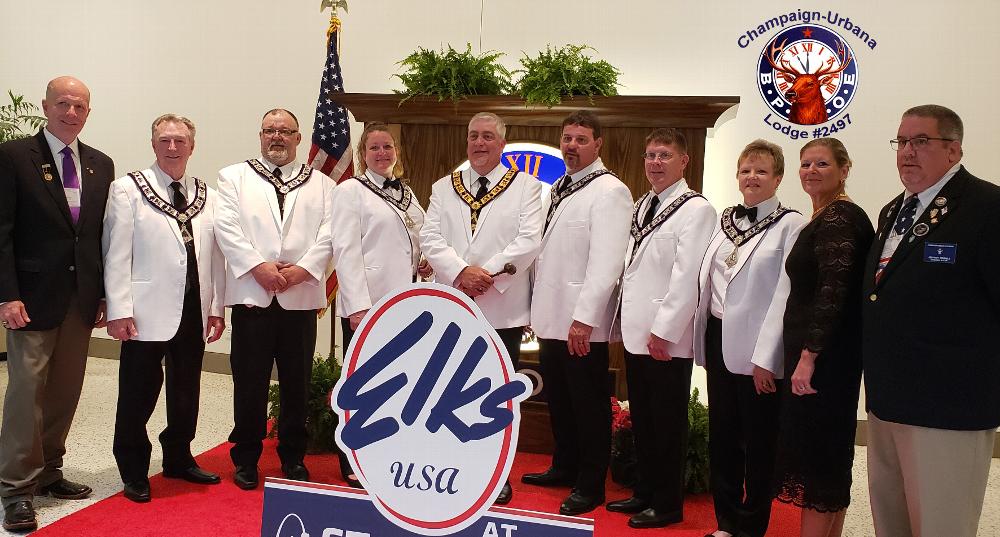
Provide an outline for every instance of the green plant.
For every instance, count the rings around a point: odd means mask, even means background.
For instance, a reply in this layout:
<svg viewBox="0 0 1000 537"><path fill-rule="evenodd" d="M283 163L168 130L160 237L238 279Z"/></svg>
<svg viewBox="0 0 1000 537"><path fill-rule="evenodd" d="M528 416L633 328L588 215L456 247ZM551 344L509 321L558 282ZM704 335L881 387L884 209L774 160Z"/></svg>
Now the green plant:
<svg viewBox="0 0 1000 537"><path fill-rule="evenodd" d="M16 95L9 89L8 94L12 103L0 106L0 143L16 139L24 138L31 135L31 131L36 131L46 124L46 118L36 115L38 108L32 103L24 100L23 95Z"/></svg>
<svg viewBox="0 0 1000 537"><path fill-rule="evenodd" d="M699 390L695 387L690 396L688 407L689 430L687 455L685 465L685 491L693 494L706 492L710 489L709 458L709 433L708 408L699 401Z"/></svg>
<svg viewBox="0 0 1000 537"><path fill-rule="evenodd" d="M504 53L489 51L477 55L472 52L471 44L467 44L465 52L459 52L449 45L446 50L437 51L420 48L396 64L406 69L404 73L392 75L402 81L404 90L396 92L405 95L401 103L415 96L424 95L437 95L439 102L447 98L456 103L460 100L472 95L488 95L509 94L513 89L510 71L497 62Z"/></svg>
<svg viewBox="0 0 1000 537"><path fill-rule="evenodd" d="M533 58L525 54L521 61L523 68L513 72L522 75L516 85L517 91L528 105L541 104L550 107L561 103L563 96L586 95L591 102L594 95L617 95L618 77L622 72L604 60L595 61L583 52L596 49L585 45L567 45L553 50L550 46Z"/></svg>
<svg viewBox="0 0 1000 537"><path fill-rule="evenodd" d="M331 452L337 450L334 435L339 419L330 406L330 395L341 375L341 366L333 357L325 358L317 353L314 358L307 402L306 426L308 435L307 452L313 453ZM273 421L267 437L274 437L277 433L277 421L280 417L280 389L278 385L273 384L269 387L268 400L269 404L268 419Z"/></svg>

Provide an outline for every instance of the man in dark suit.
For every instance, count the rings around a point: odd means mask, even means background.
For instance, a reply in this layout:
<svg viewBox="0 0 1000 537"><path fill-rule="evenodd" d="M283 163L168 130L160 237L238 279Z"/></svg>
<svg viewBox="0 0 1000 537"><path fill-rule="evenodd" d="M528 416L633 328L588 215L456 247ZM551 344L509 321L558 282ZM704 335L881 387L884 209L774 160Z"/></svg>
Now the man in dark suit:
<svg viewBox="0 0 1000 537"><path fill-rule="evenodd" d="M111 158L77 140L90 112L90 91L81 81L71 77L58 77L48 84L42 106L49 124L35 136L0 145L0 320L7 329L8 379L0 438L0 494L4 508L3 528L20 532L37 527L32 502L35 491L66 499L82 499L92 492L90 487L64 479L61 469L66 439L77 405L82 386L91 329L104 326L101 244L103 215L114 167Z"/></svg>
<svg viewBox="0 0 1000 537"><path fill-rule="evenodd" d="M868 460L869 484L876 536L926 535L975 536L982 508L996 428L1000 425L1000 352L995 340L1000 323L1000 187L975 177L961 165L963 129L961 118L952 111L939 105L923 105L906 110L892 145L904 191L879 212L878 236L870 252L866 270L863 314L864 328L863 354L868 413Z"/></svg>

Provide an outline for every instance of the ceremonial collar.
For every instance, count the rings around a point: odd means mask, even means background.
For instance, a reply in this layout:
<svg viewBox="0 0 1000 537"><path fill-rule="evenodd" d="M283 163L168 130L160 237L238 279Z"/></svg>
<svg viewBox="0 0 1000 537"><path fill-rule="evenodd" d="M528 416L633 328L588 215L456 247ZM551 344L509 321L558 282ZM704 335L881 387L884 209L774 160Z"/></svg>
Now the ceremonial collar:
<svg viewBox="0 0 1000 537"><path fill-rule="evenodd" d="M190 220L202 211L205 205L207 197L207 187L204 182L193 177L196 190L194 199L189 199L186 207L182 209L175 208L173 204L164 199L150 184L148 179L142 171L135 171L126 174L133 180L143 197L154 207L182 224Z"/></svg>
<svg viewBox="0 0 1000 537"><path fill-rule="evenodd" d="M401 180L402 197L398 198L392 193L386 191L382 186L386 180L376 173L372 172L372 176L381 179L381 184L375 182L366 170L366 173L355 178L364 186L381 198L387 203L405 213L410 207L414 195L412 189Z"/></svg>
<svg viewBox="0 0 1000 537"><path fill-rule="evenodd" d="M307 165L301 165L297 175L293 176L285 176L285 170L282 166L282 180L275 177L271 170L257 159L251 159L245 162L262 178L270 183L282 194L286 194L298 188L307 182L311 176L312 168ZM291 163L285 166L294 166L295 163Z"/></svg>
<svg viewBox="0 0 1000 537"><path fill-rule="evenodd" d="M508 169L493 188L489 190L485 196L478 200L473 195L465 186L462 176L462 172L455 171L452 175L452 186L458 196L469 206L472 211L478 211L505 191L510 185L518 172L516 169ZM474 173L470 168L470 173Z"/></svg>

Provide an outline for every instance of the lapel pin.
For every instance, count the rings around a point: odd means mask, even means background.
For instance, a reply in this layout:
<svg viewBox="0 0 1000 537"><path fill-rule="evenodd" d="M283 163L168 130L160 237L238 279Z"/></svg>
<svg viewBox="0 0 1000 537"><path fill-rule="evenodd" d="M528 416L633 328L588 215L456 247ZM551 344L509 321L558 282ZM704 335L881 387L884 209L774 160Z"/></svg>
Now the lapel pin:
<svg viewBox="0 0 1000 537"><path fill-rule="evenodd" d="M941 214L942 216L946 214L947 214L948 210L947 207L945 207L941 209Z"/></svg>
<svg viewBox="0 0 1000 537"><path fill-rule="evenodd" d="M94 170L91 168L87 168L88 175L89 174L94 174Z"/></svg>
<svg viewBox="0 0 1000 537"><path fill-rule="evenodd" d="M937 218L936 217L939 211L937 208L932 208L934 209L931 209L929 214L930 214L931 219Z"/></svg>
<svg viewBox="0 0 1000 537"><path fill-rule="evenodd" d="M938 207L942 207L947 203L947 199L942 196L938 196L940 197L935 198L934 202Z"/></svg>
<svg viewBox="0 0 1000 537"><path fill-rule="evenodd" d="M914 225L913 234L916 236L921 237L925 235L929 232L929 226L925 223L918 223L915 227Z"/></svg>
<svg viewBox="0 0 1000 537"><path fill-rule="evenodd" d="M44 180L49 181L53 181L54 177L51 172L51 164L43 164L42 167L43 176Z"/></svg>

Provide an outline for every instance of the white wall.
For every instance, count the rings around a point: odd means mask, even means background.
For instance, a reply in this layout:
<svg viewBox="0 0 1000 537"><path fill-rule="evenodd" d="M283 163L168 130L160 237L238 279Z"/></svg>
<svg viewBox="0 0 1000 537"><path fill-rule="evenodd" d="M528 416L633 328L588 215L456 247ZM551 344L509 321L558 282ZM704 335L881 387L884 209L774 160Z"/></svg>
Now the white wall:
<svg viewBox="0 0 1000 537"><path fill-rule="evenodd" d="M995 90L1000 83L1000 35L993 25L1000 12L996 2L923 0L901 1L843 0L835 4L728 0L711 2L486 0L481 48L507 52L506 65L515 68L522 51L532 54L549 44L586 43L623 71L621 93L636 95L739 95L742 101L710 133L706 151L705 192L719 209L739 201L734 179L735 155L752 138L764 137L781 144L790 158L790 172L778 193L784 202L809 214L809 202L798 186L794 159L802 143L777 134L762 122L767 110L755 87L755 62L772 31L743 50L735 42L743 32L772 17L798 9L839 12L877 39L874 51L852 36L845 36L856 52L860 78L857 95L849 109L854 124L840 134L855 162L848 192L872 215L900 189L888 140L894 136L901 111L912 105L933 102L953 107L966 121L965 165L984 178L997 181L989 159L1000 134L1000 113L994 105ZM209 180L220 167L256 154L260 114L275 106L289 107L302 118L306 141L325 51L326 15L318 13L316 0L269 2L240 0L145 2L41 0L0 5L0 18L8 23L0 36L0 90L11 88L40 103L46 81L59 74L75 74L92 88L94 110L82 138L113 156L120 173L150 164L152 156L147 140L150 121L164 111L189 115L198 125L197 146L189 170ZM443 44L480 46L481 2L450 0L397 1L353 0L342 34L342 64L348 92L386 92L399 87L395 63L419 46L436 48ZM329 342L328 323L322 322L320 349Z"/></svg>

